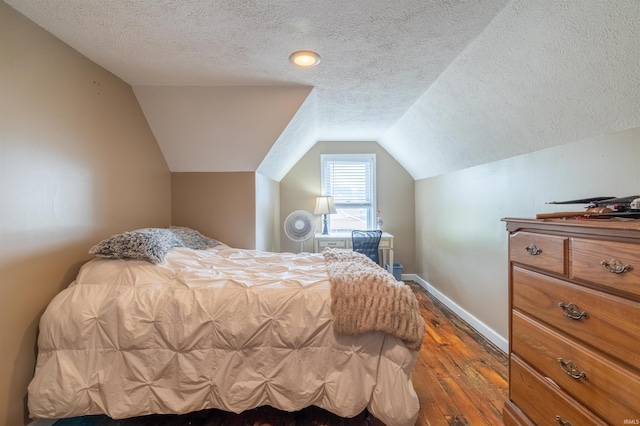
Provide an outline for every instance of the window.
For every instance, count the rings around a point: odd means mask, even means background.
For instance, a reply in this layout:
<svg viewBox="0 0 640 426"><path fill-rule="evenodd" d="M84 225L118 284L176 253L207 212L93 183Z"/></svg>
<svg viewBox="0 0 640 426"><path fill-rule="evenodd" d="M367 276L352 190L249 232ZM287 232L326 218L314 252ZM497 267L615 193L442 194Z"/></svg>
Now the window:
<svg viewBox="0 0 640 426"><path fill-rule="evenodd" d="M321 178L323 195L333 196L337 214L328 215L329 223L329 232L349 232L353 230L377 229L376 220L376 204L375 200L376 188L375 178L376 174L375 168L376 160L375 154L326 154L321 156Z"/></svg>

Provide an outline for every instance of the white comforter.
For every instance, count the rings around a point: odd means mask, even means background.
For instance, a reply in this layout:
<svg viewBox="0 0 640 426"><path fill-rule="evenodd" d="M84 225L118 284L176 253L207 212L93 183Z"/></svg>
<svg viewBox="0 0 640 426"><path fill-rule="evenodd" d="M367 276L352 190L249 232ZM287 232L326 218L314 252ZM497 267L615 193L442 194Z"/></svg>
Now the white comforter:
<svg viewBox="0 0 640 426"><path fill-rule="evenodd" d="M328 276L324 258L319 254L284 254L242 250L221 246L214 249L199 251L183 248L173 248L162 264L154 265L143 261L94 259L83 266L76 280L50 303L40 322L39 349L35 375L29 387L28 404L32 417L55 418L104 413L115 419L155 413L183 413L210 408L238 412L264 405L290 411L316 405L344 417L355 416L366 408L387 425L414 425L420 405L410 380L416 354L397 338L377 332L356 336L337 335L333 330Z"/></svg>

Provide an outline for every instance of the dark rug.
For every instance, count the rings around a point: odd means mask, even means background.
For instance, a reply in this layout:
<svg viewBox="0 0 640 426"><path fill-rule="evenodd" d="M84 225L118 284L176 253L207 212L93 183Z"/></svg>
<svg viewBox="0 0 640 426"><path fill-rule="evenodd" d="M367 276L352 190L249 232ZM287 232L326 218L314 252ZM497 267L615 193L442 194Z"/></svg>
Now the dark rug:
<svg viewBox="0 0 640 426"><path fill-rule="evenodd" d="M221 425L240 426L335 426L370 426L380 424L366 410L354 418L343 418L316 407L309 407L297 412L288 412L277 410L271 407L261 407L238 414L213 409L200 411L181 415L152 415L116 420L103 415L97 415L77 417L58 420L53 426L217 426Z"/></svg>

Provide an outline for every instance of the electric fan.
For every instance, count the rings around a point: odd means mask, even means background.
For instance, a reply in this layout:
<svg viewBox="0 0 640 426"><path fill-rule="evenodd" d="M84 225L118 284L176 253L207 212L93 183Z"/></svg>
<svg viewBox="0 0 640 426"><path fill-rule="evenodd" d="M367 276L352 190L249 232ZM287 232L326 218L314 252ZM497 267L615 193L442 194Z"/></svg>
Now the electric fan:
<svg viewBox="0 0 640 426"><path fill-rule="evenodd" d="M315 217L310 212L303 210L297 210L288 215L284 222L284 231L288 238L296 242L300 242L301 246L301 252L304 252L304 242L310 239L315 234L316 226Z"/></svg>

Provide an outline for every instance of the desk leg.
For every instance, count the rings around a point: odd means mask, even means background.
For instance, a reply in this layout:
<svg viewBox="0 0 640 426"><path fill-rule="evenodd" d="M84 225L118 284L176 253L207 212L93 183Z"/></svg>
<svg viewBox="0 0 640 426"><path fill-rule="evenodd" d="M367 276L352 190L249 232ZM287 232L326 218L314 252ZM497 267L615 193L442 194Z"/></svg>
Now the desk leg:
<svg viewBox="0 0 640 426"><path fill-rule="evenodd" d="M390 272L393 276L394 270L394 253L393 249L389 249L389 258Z"/></svg>

